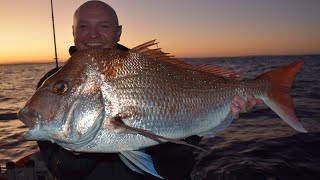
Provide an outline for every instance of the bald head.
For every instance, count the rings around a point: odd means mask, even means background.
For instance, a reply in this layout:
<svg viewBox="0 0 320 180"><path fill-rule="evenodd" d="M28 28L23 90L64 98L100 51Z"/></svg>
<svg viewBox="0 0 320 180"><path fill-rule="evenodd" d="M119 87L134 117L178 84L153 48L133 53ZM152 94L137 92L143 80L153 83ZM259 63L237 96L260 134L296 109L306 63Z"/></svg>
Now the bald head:
<svg viewBox="0 0 320 180"><path fill-rule="evenodd" d="M81 16L81 13L87 13L88 11L92 13L97 13L103 11L104 11L105 15L115 23L115 25L119 25L118 20L118 19L117 15L115 11L112 7L105 3L101 1L92 0L92 1L85 2L84 4L83 4L75 11L73 19L73 23L74 25L76 20L77 22L78 17Z"/></svg>
<svg viewBox="0 0 320 180"><path fill-rule="evenodd" d="M74 13L73 24L73 31L75 46L80 50L84 49L103 48L115 48L117 45L117 43L120 39L122 28L119 24L117 15L115 11L112 7L105 3L101 1L88 1L80 6Z"/></svg>

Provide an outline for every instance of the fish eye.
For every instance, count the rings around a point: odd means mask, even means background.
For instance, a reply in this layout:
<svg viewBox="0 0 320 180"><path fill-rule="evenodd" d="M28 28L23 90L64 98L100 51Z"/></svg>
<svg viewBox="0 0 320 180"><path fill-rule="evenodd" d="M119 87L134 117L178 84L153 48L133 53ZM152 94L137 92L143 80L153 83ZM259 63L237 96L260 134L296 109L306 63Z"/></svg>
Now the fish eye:
<svg viewBox="0 0 320 180"><path fill-rule="evenodd" d="M58 95L62 95L63 94L68 90L68 86L66 82L61 80L61 81L56 82L53 86L53 92Z"/></svg>

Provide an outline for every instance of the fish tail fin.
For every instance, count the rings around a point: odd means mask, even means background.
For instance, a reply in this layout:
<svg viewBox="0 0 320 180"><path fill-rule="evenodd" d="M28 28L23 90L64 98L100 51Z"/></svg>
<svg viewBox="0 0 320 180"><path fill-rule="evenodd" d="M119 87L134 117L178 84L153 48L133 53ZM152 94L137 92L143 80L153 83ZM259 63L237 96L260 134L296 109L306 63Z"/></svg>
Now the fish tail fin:
<svg viewBox="0 0 320 180"><path fill-rule="evenodd" d="M295 112L295 108L289 92L291 88L295 76L301 67L304 62L303 61L299 61L290 64L286 66L270 71L263 74L258 77L259 78L267 79L271 84L271 89L268 93L268 98L264 100L266 105L267 105L281 118L292 127L298 131L303 132L307 132L303 127L296 116Z"/></svg>

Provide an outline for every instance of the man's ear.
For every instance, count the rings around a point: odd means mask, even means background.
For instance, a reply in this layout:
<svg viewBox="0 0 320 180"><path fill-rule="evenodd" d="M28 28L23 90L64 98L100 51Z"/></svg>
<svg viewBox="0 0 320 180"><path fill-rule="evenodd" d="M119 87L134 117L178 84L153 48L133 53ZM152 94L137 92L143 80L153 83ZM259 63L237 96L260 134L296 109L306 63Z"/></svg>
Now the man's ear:
<svg viewBox="0 0 320 180"><path fill-rule="evenodd" d="M118 38L117 40L119 43L122 32L122 26L120 25L116 28L118 28L117 31L117 38Z"/></svg>
<svg viewBox="0 0 320 180"><path fill-rule="evenodd" d="M72 30L73 38L75 33L74 30L74 26L72 26Z"/></svg>

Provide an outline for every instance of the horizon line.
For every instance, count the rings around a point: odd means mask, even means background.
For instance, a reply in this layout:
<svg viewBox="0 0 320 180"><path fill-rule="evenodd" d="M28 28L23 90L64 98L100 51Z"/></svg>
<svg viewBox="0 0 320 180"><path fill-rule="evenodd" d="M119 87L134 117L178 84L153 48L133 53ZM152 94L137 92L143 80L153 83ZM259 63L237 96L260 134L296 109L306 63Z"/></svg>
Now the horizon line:
<svg viewBox="0 0 320 180"><path fill-rule="evenodd" d="M320 56L320 53L312 53L310 54L290 54L272 55L239 55L231 56L233 55L227 56L216 56L198 57L175 57L175 56L172 58L183 59L201 59L218 58L236 58L253 57L276 57L293 56ZM51 62L51 61L42 60L44 61L39 61L31 62L33 61L27 62L17 62L1 63L0 61L0 65L14 65L31 64L47 64L56 63L55 60ZM64 63L68 61L69 60L61 60L63 61L58 61L58 63Z"/></svg>

